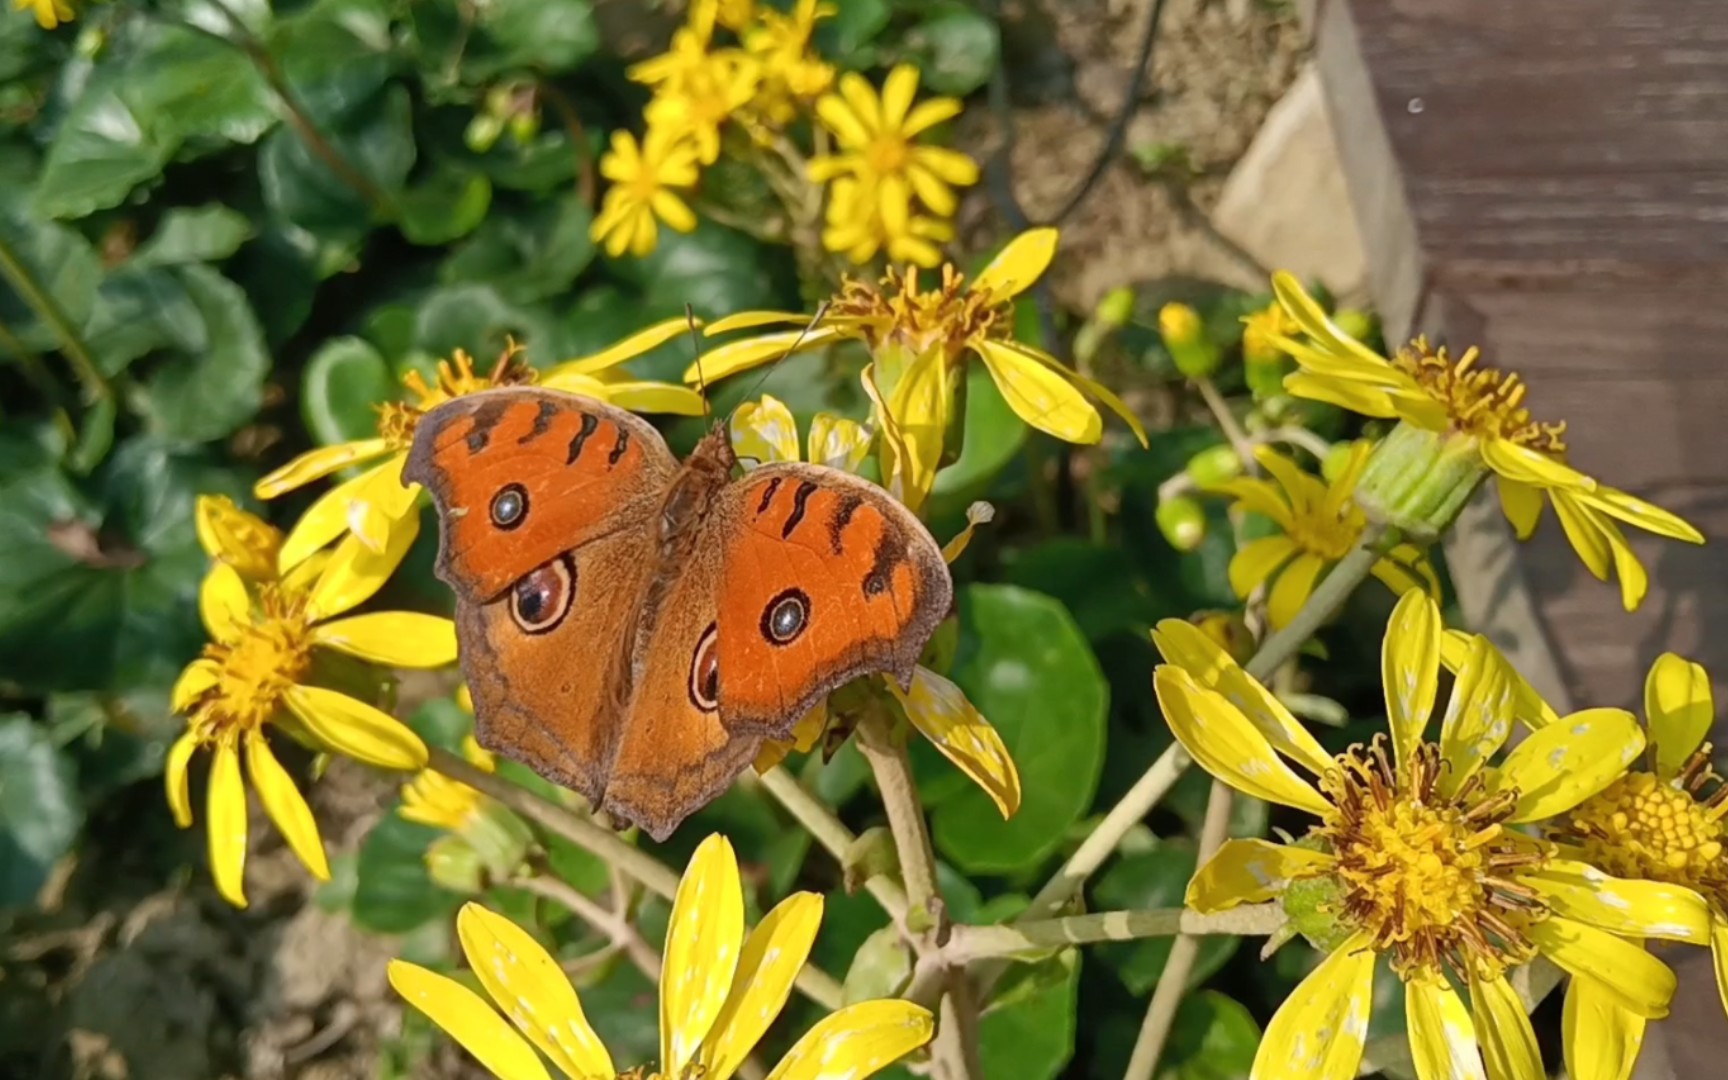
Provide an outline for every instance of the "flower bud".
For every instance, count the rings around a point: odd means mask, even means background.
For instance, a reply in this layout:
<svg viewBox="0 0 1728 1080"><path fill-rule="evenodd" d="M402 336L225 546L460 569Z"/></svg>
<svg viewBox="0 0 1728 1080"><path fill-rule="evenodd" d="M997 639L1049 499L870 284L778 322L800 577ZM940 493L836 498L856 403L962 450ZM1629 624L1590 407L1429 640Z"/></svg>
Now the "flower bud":
<svg viewBox="0 0 1728 1080"><path fill-rule="evenodd" d="M1179 371L1189 378L1206 378L1218 369L1221 358L1219 349L1206 335L1204 324L1196 311L1188 305L1180 303L1168 303L1159 311L1159 327L1164 343Z"/></svg>
<svg viewBox="0 0 1728 1080"><path fill-rule="evenodd" d="M466 895L477 895L486 888L486 870L483 859L461 836L446 834L435 839L424 854L424 861L429 875L436 884L453 892Z"/></svg>
<svg viewBox="0 0 1728 1080"><path fill-rule="evenodd" d="M1135 302L1135 295L1132 287L1120 286L1108 292L1100 301L1094 310L1093 320L1106 326L1118 328L1127 324L1133 314Z"/></svg>
<svg viewBox="0 0 1728 1080"><path fill-rule="evenodd" d="M1284 393L1283 386L1285 376L1293 370L1293 362L1288 358L1277 353L1270 357L1244 362L1244 380L1254 400L1261 402L1273 401Z"/></svg>
<svg viewBox="0 0 1728 1080"><path fill-rule="evenodd" d="M1453 432L1436 432L1401 421L1371 454L1355 489L1354 500L1370 520L1393 527L1420 543L1438 538L1452 523L1487 474L1476 438Z"/></svg>
<svg viewBox="0 0 1728 1080"><path fill-rule="evenodd" d="M1354 456L1356 443L1350 442L1341 442L1333 444L1321 462L1321 474L1328 484L1336 483Z"/></svg>
<svg viewBox="0 0 1728 1080"><path fill-rule="evenodd" d="M520 146L525 146L533 142L539 133L541 126L541 117L538 109L531 106L515 110L510 117L508 125L512 139Z"/></svg>
<svg viewBox="0 0 1728 1080"><path fill-rule="evenodd" d="M1199 451L1190 458L1185 470L1200 488L1210 488L1241 475L1243 468L1241 459L1234 447L1227 443L1221 443Z"/></svg>
<svg viewBox="0 0 1728 1080"><path fill-rule="evenodd" d="M1161 501L1155 512L1155 519L1166 540L1177 550L1185 552L1192 551L1202 543L1206 534L1206 522L1203 510L1197 501L1187 496L1175 496Z"/></svg>
<svg viewBox="0 0 1728 1080"><path fill-rule="evenodd" d="M1372 314L1356 309L1340 309L1332 315L1333 322L1345 335L1359 342L1369 340L1376 332L1376 319Z"/></svg>
<svg viewBox="0 0 1728 1080"><path fill-rule="evenodd" d="M464 136L465 145L475 153L485 153L493 147L504 130L504 120L500 117L489 113L481 112L474 115L467 126Z"/></svg>

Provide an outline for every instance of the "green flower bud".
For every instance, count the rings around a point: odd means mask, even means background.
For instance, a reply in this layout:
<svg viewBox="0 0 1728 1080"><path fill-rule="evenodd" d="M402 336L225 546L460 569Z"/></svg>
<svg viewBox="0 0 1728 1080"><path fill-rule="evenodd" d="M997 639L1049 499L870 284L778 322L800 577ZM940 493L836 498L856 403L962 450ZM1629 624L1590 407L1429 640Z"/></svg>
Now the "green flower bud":
<svg viewBox="0 0 1728 1080"><path fill-rule="evenodd" d="M1221 361L1221 354L1216 344L1209 339L1200 316L1191 306L1180 303L1168 303L1159 311L1159 329L1166 347L1180 372L1190 378L1206 378L1216 371Z"/></svg>
<svg viewBox="0 0 1728 1080"><path fill-rule="evenodd" d="M1185 470L1198 486L1205 488L1212 487L1241 475L1243 468L1242 462L1234 447L1225 442L1199 451L1190 458Z"/></svg>
<svg viewBox="0 0 1728 1080"><path fill-rule="evenodd" d="M1328 484L1335 483L1342 474L1354 453L1354 444L1350 442L1341 442L1333 445L1321 462L1321 474Z"/></svg>
<svg viewBox="0 0 1728 1080"><path fill-rule="evenodd" d="M1284 394L1283 385L1285 376L1293 370L1294 364L1289 358L1279 354L1245 363L1244 379L1255 401L1268 402Z"/></svg>
<svg viewBox="0 0 1728 1080"><path fill-rule="evenodd" d="M528 825L510 809L489 798L483 798L461 827L459 835L476 851L486 867L496 879L504 879L514 875L522 863L533 841L533 835Z"/></svg>
<svg viewBox="0 0 1728 1080"><path fill-rule="evenodd" d="M485 153L493 147L504 130L504 120L498 116L484 112L474 114L464 133L464 141L468 148L476 153Z"/></svg>
<svg viewBox="0 0 1728 1080"><path fill-rule="evenodd" d="M1133 289L1125 285L1111 290L1103 297L1095 308L1093 317L1094 321L1109 327L1118 328L1126 325L1133 315L1135 296Z"/></svg>
<svg viewBox="0 0 1728 1080"><path fill-rule="evenodd" d="M519 145L525 146L533 142L539 133L541 126L541 117L538 109L530 107L516 111L511 116L509 122L509 130L513 140Z"/></svg>
<svg viewBox="0 0 1728 1080"><path fill-rule="evenodd" d="M1401 421L1376 448L1364 467L1353 498L1370 520L1396 528L1413 540L1424 542L1436 539L1450 526L1487 474L1476 438L1455 432L1435 432Z"/></svg>
<svg viewBox="0 0 1728 1080"><path fill-rule="evenodd" d="M424 859L429 875L436 884L450 891L466 895L475 895L484 891L487 881L487 872L485 864L478 852L461 837L453 834L446 834L435 839L425 853Z"/></svg>
<svg viewBox="0 0 1728 1080"><path fill-rule="evenodd" d="M1167 541L1179 551L1188 552L1198 547L1206 536L1206 522L1203 510L1197 501L1187 496L1177 496L1161 501L1155 512L1156 522Z"/></svg>

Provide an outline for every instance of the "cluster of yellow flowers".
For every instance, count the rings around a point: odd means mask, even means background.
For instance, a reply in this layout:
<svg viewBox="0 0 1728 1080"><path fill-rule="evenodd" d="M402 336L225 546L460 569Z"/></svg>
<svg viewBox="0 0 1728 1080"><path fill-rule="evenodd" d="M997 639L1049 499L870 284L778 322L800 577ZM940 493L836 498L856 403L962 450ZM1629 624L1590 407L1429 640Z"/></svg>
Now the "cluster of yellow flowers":
<svg viewBox="0 0 1728 1080"><path fill-rule="evenodd" d="M919 138L961 111L958 99L934 98L915 104L919 78L915 68L902 65L889 74L880 93L856 72L840 75L811 48L815 25L836 9L818 0L797 0L788 12L745 0L695 0L667 52L631 67L629 77L653 89L641 140L625 130L614 132L599 169L611 183L590 231L611 255L646 255L656 247L660 223L683 233L695 229L696 217L686 200L705 168L718 161L727 130L737 131L775 177L793 184L826 184L824 247L863 265L885 251L891 259L931 266L940 259L939 245L952 239L951 218L957 203L954 187L977 183L977 165L960 151L922 144ZM787 139L789 125L807 115L819 123L818 154L806 162ZM717 44L719 30L730 31L737 44Z"/></svg>

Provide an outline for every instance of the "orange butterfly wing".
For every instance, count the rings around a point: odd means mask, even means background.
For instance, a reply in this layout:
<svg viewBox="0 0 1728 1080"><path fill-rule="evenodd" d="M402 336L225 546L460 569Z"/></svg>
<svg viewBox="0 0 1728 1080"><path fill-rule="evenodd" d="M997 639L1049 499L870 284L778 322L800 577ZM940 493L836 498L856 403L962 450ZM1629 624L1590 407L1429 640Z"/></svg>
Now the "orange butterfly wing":
<svg viewBox="0 0 1728 1080"><path fill-rule="evenodd" d="M719 702L727 729L787 739L798 720L828 693L860 674L890 673L907 688L923 647L952 607L953 585L939 546L916 517L880 487L846 473L821 466L788 463L760 467L722 492L723 572L718 611Z"/></svg>
<svg viewBox="0 0 1728 1080"><path fill-rule="evenodd" d="M518 760L597 803L602 798L628 695L628 654L641 598L647 590L660 500L678 465L655 430L636 416L585 397L525 386L485 391L448 401L421 418L404 476L430 490L442 521L437 575L454 589L462 669L474 698L477 736L482 745Z"/></svg>

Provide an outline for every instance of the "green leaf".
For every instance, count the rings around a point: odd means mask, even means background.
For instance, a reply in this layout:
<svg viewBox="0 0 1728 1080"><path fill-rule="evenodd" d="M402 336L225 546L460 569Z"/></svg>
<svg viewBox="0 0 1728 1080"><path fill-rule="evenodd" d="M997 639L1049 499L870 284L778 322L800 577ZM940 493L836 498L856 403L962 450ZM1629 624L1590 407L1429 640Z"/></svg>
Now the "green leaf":
<svg viewBox="0 0 1728 1080"><path fill-rule="evenodd" d="M598 50L601 39L588 0L494 0L483 8L478 23L483 46L472 61L463 63L467 79L485 79L509 69L527 68L550 74L574 69Z"/></svg>
<svg viewBox="0 0 1728 1080"><path fill-rule="evenodd" d="M82 325L91 312L101 274L100 260L91 245L75 230L54 222L31 222L0 211L0 237L16 254L24 269L40 291L51 297L74 326ZM7 278L0 277L0 324L4 324L29 348L45 351L58 348L58 336L12 288Z"/></svg>
<svg viewBox="0 0 1728 1080"><path fill-rule="evenodd" d="M847 66L856 67L861 65L854 63L854 55L871 43L888 25L892 12L888 0L848 0L838 6L833 16L817 24L816 40L822 54Z"/></svg>
<svg viewBox="0 0 1728 1080"><path fill-rule="evenodd" d="M1182 907L1185 891L1197 865L1194 848L1185 841L1168 841L1150 850L1123 855L1095 883L1092 900L1098 910L1139 910ZM1166 966L1174 937L1158 937L1098 946L1097 954L1114 970L1131 993L1140 998L1150 993ZM1198 958L1187 982L1191 988L1201 985L1232 956L1241 939L1230 935L1210 935L1202 938Z"/></svg>
<svg viewBox="0 0 1728 1080"><path fill-rule="evenodd" d="M636 279L649 306L680 312L688 302L700 317L711 319L751 309L777 309L797 295L785 258L744 234L703 219L689 235L662 228L656 250L639 260L623 259L614 262L621 274Z"/></svg>
<svg viewBox="0 0 1728 1080"><path fill-rule="evenodd" d="M486 218L492 200L492 184L484 175L463 173L447 168L439 171L429 180L405 191L398 200L400 215L398 223L403 234L411 243L429 246L444 245L468 235Z"/></svg>
<svg viewBox="0 0 1728 1080"><path fill-rule="evenodd" d="M253 227L245 215L222 205L213 203L199 208L174 208L165 213L151 237L134 252L127 264L133 267L167 266L196 262L215 262L230 258L254 233Z"/></svg>
<svg viewBox="0 0 1728 1080"><path fill-rule="evenodd" d="M367 835L360 849L357 867L358 875L352 905L352 917L357 926L379 933L404 934L432 920L447 918L461 902L458 896L434 884L423 861L427 848L442 834L441 830L406 821L393 808Z"/></svg>
<svg viewBox="0 0 1728 1080"><path fill-rule="evenodd" d="M485 364L497 356L511 338L524 345L538 362L562 356L563 335L558 324L542 306L512 304L490 285L466 284L430 290L421 301L416 321L414 339L417 348L433 356L446 357L457 349L464 349Z"/></svg>
<svg viewBox="0 0 1728 1080"><path fill-rule="evenodd" d="M41 888L54 864L72 848L82 824L84 812L78 796L75 772L65 755L54 745L46 730L21 713L0 717L0 908L29 903Z"/></svg>
<svg viewBox="0 0 1728 1080"><path fill-rule="evenodd" d="M971 585L958 596L962 638L950 675L999 733L1020 771L1024 799L1018 813L1006 822L986 795L972 785L934 809L934 834L941 851L968 873L1002 873L1033 867L1052 853L1069 827L1090 807L1102 764L1108 694L1103 674L1083 635L1061 603L1037 593L1007 585Z"/></svg>
<svg viewBox="0 0 1728 1080"><path fill-rule="evenodd" d="M1144 637L1159 618L1179 614L1178 609L1155 597L1127 553L1117 546L1098 544L1075 537L1055 537L1026 550L1015 552L1005 571L1007 582L1049 594L1064 603L1090 642L1097 642L1115 632Z"/></svg>
<svg viewBox="0 0 1728 1080"><path fill-rule="evenodd" d="M56 131L37 182L33 203L35 215L50 218L75 218L119 205L137 185L158 176L178 145L178 136L164 129L158 119L133 109L118 92L119 74L104 72L93 77Z"/></svg>
<svg viewBox="0 0 1728 1080"><path fill-rule="evenodd" d="M127 264L109 273L101 282L93 309L83 331L83 339L104 374L117 375L134 361L160 349L174 349L191 356L206 353L210 341L203 315L177 273L169 269Z"/></svg>
<svg viewBox="0 0 1728 1080"><path fill-rule="evenodd" d="M240 48L182 28L143 24L139 50L128 65L119 93L138 115L176 141L205 138L251 145L278 122L277 103L263 75Z"/></svg>
<svg viewBox="0 0 1728 1080"><path fill-rule="evenodd" d="M168 437L189 442L208 441L225 437L251 419L261 405L263 382L270 366L270 356L244 290L205 265L187 265L175 271L190 303L202 317L206 349L174 357L158 368L142 387L140 406L155 430Z"/></svg>
<svg viewBox="0 0 1728 1080"><path fill-rule="evenodd" d="M269 41L269 50L280 66L299 103L316 126L344 125L359 113L368 112L394 69L392 34L388 9L380 0L321 0L310 9L278 24Z"/></svg>
<svg viewBox="0 0 1728 1080"><path fill-rule="evenodd" d="M1162 1080L1248 1080L1261 1037L1261 1031L1247 1008L1230 997L1213 990L1203 990L1185 997L1177 1010L1161 1073Z"/></svg>
<svg viewBox="0 0 1728 1080"><path fill-rule="evenodd" d="M341 176L291 128L276 129L264 142L257 166L266 204L281 218L315 234L344 238L354 238L368 230L375 209L351 182ZM387 198L399 192L416 159L411 102L406 88L394 85L359 108L339 126L327 127L323 132L333 150Z"/></svg>
<svg viewBox="0 0 1728 1080"><path fill-rule="evenodd" d="M473 282L490 284L504 298L515 303L528 303L568 291L575 278L592 263L596 249L588 234L593 212L577 197L568 196L558 199L538 201L525 210L494 211L440 267L440 281L449 284ZM577 303L584 303L597 290L590 290ZM611 344L622 334L607 338L601 347Z"/></svg>
<svg viewBox="0 0 1728 1080"><path fill-rule="evenodd" d="M246 481L203 456L176 450L154 440L134 438L111 455L97 478L82 488L48 467L11 474L0 488L0 584L0 654L7 657L7 678L26 692L94 690L121 692L140 687L166 687L205 642L197 611L197 589L208 562L193 532L193 505L199 492L245 498Z"/></svg>
<svg viewBox="0 0 1728 1080"><path fill-rule="evenodd" d="M966 7L947 6L906 33L904 42L908 55L906 59L917 66L922 76L922 88L925 93L964 97L986 84L999 61L1001 45L999 31L995 22L979 12Z"/></svg>
<svg viewBox="0 0 1728 1080"><path fill-rule="evenodd" d="M1069 949L1038 965L1019 965L994 1005L984 1013L979 1025L979 1046L983 1076L1012 1077L1016 1080L1050 1080L1062 1074L1074 1051L1080 962L1076 951Z"/></svg>
<svg viewBox="0 0 1728 1080"><path fill-rule="evenodd" d="M340 337L326 342L308 363L303 376L301 407L309 431L319 443L327 445L373 437L377 431L377 404L395 399L396 382L382 356L366 340L355 337Z"/></svg>

